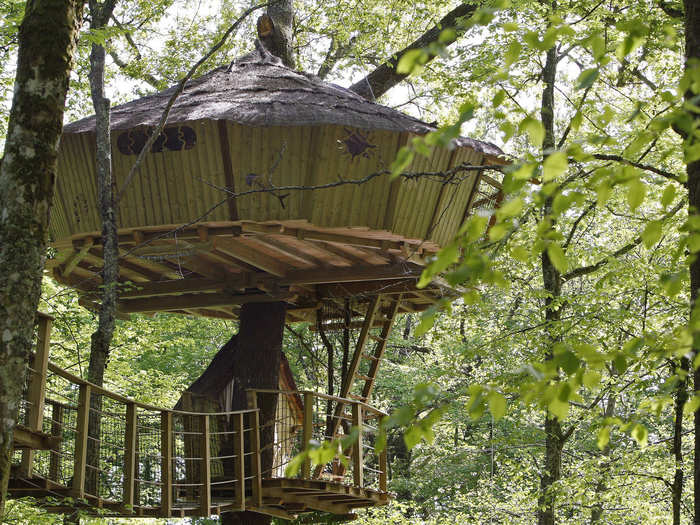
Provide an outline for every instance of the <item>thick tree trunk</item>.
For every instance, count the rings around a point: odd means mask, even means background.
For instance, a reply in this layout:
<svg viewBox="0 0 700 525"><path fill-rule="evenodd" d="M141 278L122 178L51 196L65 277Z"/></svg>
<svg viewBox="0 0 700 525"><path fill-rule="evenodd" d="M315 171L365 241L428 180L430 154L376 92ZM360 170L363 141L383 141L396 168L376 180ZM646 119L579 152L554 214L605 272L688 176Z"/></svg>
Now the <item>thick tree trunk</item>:
<svg viewBox="0 0 700 525"><path fill-rule="evenodd" d="M686 71L699 67L700 55L700 2L696 0L684 0L685 16L685 41ZM694 525L700 525L700 409L694 413L694 447L695 451L693 467L694 475ZM687 164L688 187L689 195L689 216L700 215L700 160ZM693 313L696 303L700 286L700 254L696 254L691 260L690 269L690 311L691 319L696 317ZM700 396L700 369L696 368L693 373L695 394ZM696 332L694 338L694 356L700 351L700 338ZM700 119L698 115L691 111L690 116L694 119ZM689 91L685 97L691 98L697 95ZM697 139L689 138L696 143Z"/></svg>
<svg viewBox="0 0 700 525"><path fill-rule="evenodd" d="M18 36L19 45L15 86L4 154L0 167L0 276L0 517L2 517L9 478L13 429L16 423L24 376L32 343L33 325L40 294L48 231L49 212L53 195L57 153L62 127L65 102L73 56L82 16L82 2L75 0L53 1L35 0L28 3Z"/></svg>
<svg viewBox="0 0 700 525"><path fill-rule="evenodd" d="M284 303L271 303L263 304L252 303L243 305L240 316L239 329L229 361L233 366L232 371L233 381L232 410L247 408L246 390L252 388L277 389L279 384L279 372L281 359L284 324L286 312ZM225 513L220 520L223 525L268 525L271 521L271 517L251 512ZM261 425L275 419L276 403L272 402L272 396L263 396L264 402L259 403ZM274 440L274 426L270 425L261 434L261 449ZM272 468L272 446L267 454L263 454L261 459L263 471Z"/></svg>
<svg viewBox="0 0 700 525"><path fill-rule="evenodd" d="M564 438L559 420L547 411L545 415L545 457L544 468L540 480L540 493L538 499L538 525L554 525L556 521L556 495L552 488L561 476L561 461ZM549 340L546 359L552 359L552 346L559 340L558 325L560 318L560 308L558 301L561 294L562 281L560 273L551 262L547 250L543 250L541 260L543 284L547 294L545 301L545 316ZM556 48L552 47L547 53L543 74L544 87L541 104L541 118L545 133L543 144L543 158L545 158L555 146L554 129L554 91L557 57ZM546 198L543 208L543 216L547 217L551 215L553 200L553 195Z"/></svg>
<svg viewBox="0 0 700 525"><path fill-rule="evenodd" d="M115 203L113 192L111 160L110 115L110 102L104 94L105 50L103 46L93 43L91 50L89 75L92 99L96 117L96 168L99 204L102 227L103 264L102 275L103 283L97 330L92 334L90 356L88 370L88 381L99 386L103 385L104 375L115 325L117 293L118 267L118 244ZM94 396L91 401L92 411L90 415L88 433L93 439L88 442L87 459L88 464L99 468L99 441L102 403L100 397ZM90 1L91 29L100 29L104 27L111 16L116 0L109 0L102 5ZM89 493L97 495L97 471L89 469L86 481L86 487Z"/></svg>
<svg viewBox="0 0 700 525"><path fill-rule="evenodd" d="M293 4L292 0L281 0L271 3L267 8L267 14L272 20L275 27L270 39L265 45L272 54L280 58L285 65L294 69L294 61L292 49L293 29L292 31L293 17Z"/></svg>

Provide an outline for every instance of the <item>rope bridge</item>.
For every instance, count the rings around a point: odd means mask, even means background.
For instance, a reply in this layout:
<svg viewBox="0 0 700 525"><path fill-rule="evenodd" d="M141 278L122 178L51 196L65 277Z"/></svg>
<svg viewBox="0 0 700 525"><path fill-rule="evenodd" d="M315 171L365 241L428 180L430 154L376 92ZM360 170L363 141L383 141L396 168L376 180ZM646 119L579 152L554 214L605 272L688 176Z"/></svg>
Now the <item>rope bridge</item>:
<svg viewBox="0 0 700 525"><path fill-rule="evenodd" d="M51 317L39 313L36 350L27 378L15 436L15 449L9 491L10 497L35 497L48 512L71 513L78 509L92 515L134 517L172 517L203 516L249 510L293 520L297 514L317 510L353 517L353 508L388 504L386 451L378 452L374 449L377 421L386 414L359 401L309 392L266 390L248 391L248 409L228 412L198 412L164 409L135 401L83 380L48 361ZM349 434L354 429L359 437L346 451L339 446L333 459L312 471L310 459L305 460L296 478L286 477L286 466L313 440L321 441ZM275 419L261 422L259 405L275 403Z"/></svg>

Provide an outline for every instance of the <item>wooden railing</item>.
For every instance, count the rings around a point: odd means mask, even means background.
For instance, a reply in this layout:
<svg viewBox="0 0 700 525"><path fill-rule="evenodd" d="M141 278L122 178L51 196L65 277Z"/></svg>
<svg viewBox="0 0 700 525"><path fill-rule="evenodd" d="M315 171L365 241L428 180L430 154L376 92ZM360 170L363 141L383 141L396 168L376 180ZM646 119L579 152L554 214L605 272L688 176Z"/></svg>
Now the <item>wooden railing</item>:
<svg viewBox="0 0 700 525"><path fill-rule="evenodd" d="M310 458L305 460L296 477L304 479L324 479L340 482L357 487L374 489L386 493L388 476L386 448L378 452L375 445L379 421L386 413L359 401L308 391L289 391L265 389L250 389L249 394L249 408L259 408L264 411L263 405L276 406L275 415L261 426L261 445L263 461L262 478L285 477L287 467L294 457L305 450L310 441L321 442L348 436L355 428L358 437L345 451L339 446L333 459L325 464L312 466ZM265 429L274 428L274 439L265 440ZM265 458L265 451L273 452Z"/></svg>
<svg viewBox="0 0 700 525"><path fill-rule="evenodd" d="M13 459L23 480L40 480L54 496L69 496L123 515L164 516L206 516L228 510L241 510L262 505L261 476L257 459L259 446L258 410L253 409L211 413L171 410L138 402L93 384L68 372L48 361L48 338L51 320L40 316L38 344L29 373L19 422L32 431L53 436L55 445L49 450L18 450ZM90 435L90 418L100 422L91 429L95 435Z"/></svg>
<svg viewBox="0 0 700 525"><path fill-rule="evenodd" d="M247 409L227 412L202 412L166 409L136 401L89 382L51 363L48 358L51 318L40 314L38 321L37 344L28 373L19 421L23 429L47 445L18 449L13 458L15 478L23 488L37 487L42 494L57 497L69 497L118 516L208 516L222 512L264 508L263 479L285 478L288 463L311 442L343 437L356 429L358 437L344 450L339 446L332 460L313 469L310 460L305 461L297 477L308 480L321 479L387 493L387 459L385 450L377 451L375 446L378 421L387 414L362 402L307 391L249 390ZM65 508L54 502L56 511Z"/></svg>

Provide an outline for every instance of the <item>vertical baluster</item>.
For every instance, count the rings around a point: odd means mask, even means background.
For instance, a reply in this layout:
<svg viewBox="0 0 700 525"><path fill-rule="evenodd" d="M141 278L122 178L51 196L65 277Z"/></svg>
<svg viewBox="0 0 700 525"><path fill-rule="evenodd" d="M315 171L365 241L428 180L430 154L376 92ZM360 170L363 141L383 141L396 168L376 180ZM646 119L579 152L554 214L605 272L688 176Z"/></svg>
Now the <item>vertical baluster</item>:
<svg viewBox="0 0 700 525"><path fill-rule="evenodd" d="M201 420L202 436L201 448L202 452L201 478L200 480L202 484L200 495L200 512L202 516L208 517L211 513L211 479L210 456L210 423L209 416L205 414L200 416Z"/></svg>
<svg viewBox="0 0 700 525"><path fill-rule="evenodd" d="M134 402L126 404L126 416L124 446L124 471L123 500L124 510L127 512L133 512L134 502L134 482L136 474L137 412L136 406Z"/></svg>
<svg viewBox="0 0 700 525"><path fill-rule="evenodd" d="M307 392L304 395L303 433L303 446L305 450L309 446L309 442L313 437L313 419L314 397L313 393ZM302 464L301 477L303 479L311 479L311 459L307 456Z"/></svg>
<svg viewBox="0 0 700 525"><path fill-rule="evenodd" d="M53 318L41 312L37 312L38 324L38 335L36 349L29 378L28 393L28 403L27 425L31 431L42 431L46 383L52 321ZM20 469L27 478L32 478L34 451L29 449L23 452Z"/></svg>
<svg viewBox="0 0 700 525"><path fill-rule="evenodd" d="M252 489L253 506L257 507L262 507L262 490L261 467L260 434L259 412L257 409L250 413L251 428L250 432L251 456Z"/></svg>
<svg viewBox="0 0 700 525"><path fill-rule="evenodd" d="M387 472L388 474L387 465L387 448L385 444L384 448L379 455L379 471L380 469L379 478L379 489L382 493L387 491Z"/></svg>
<svg viewBox="0 0 700 525"><path fill-rule="evenodd" d="M243 413L234 414L234 429L235 433L234 440L234 452L235 456L234 467L234 476L236 479L235 491L236 501L240 510L245 510L245 454L244 425L244 417Z"/></svg>
<svg viewBox="0 0 700 525"><path fill-rule="evenodd" d="M362 406L357 403L353 403L352 408L352 424L358 431L358 435L357 440L353 446L353 481L355 486L359 487L363 487L363 423Z"/></svg>
<svg viewBox="0 0 700 525"><path fill-rule="evenodd" d="M161 491L161 515L164 517L170 517L172 508L172 467L173 447L172 424L172 413L168 411L161 411L161 480L162 484Z"/></svg>
<svg viewBox="0 0 700 525"><path fill-rule="evenodd" d="M91 388L90 384L80 384L75 442L74 465L74 471L72 487L72 494L74 498L83 498L85 495L85 484L87 455L88 425L90 409Z"/></svg>
<svg viewBox="0 0 700 525"><path fill-rule="evenodd" d="M51 424L51 436L59 439L62 437L63 419L63 405L59 402L53 401L55 402L51 402L52 407ZM60 442L52 447L50 455L49 475L49 479L55 482L59 482L59 477L61 461L60 450Z"/></svg>

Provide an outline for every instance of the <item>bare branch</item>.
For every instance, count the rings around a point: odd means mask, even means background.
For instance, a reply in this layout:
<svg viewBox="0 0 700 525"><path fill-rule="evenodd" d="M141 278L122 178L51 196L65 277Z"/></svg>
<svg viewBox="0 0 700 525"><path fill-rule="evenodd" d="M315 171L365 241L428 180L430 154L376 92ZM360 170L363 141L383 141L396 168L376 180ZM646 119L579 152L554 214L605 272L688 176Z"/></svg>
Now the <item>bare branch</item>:
<svg viewBox="0 0 700 525"><path fill-rule="evenodd" d="M650 165L641 163L626 159L623 157L618 155L604 154L593 154L594 159L612 161L629 165L640 169L646 171L657 174L674 181L683 184L685 184L679 176L673 173Z"/></svg>

